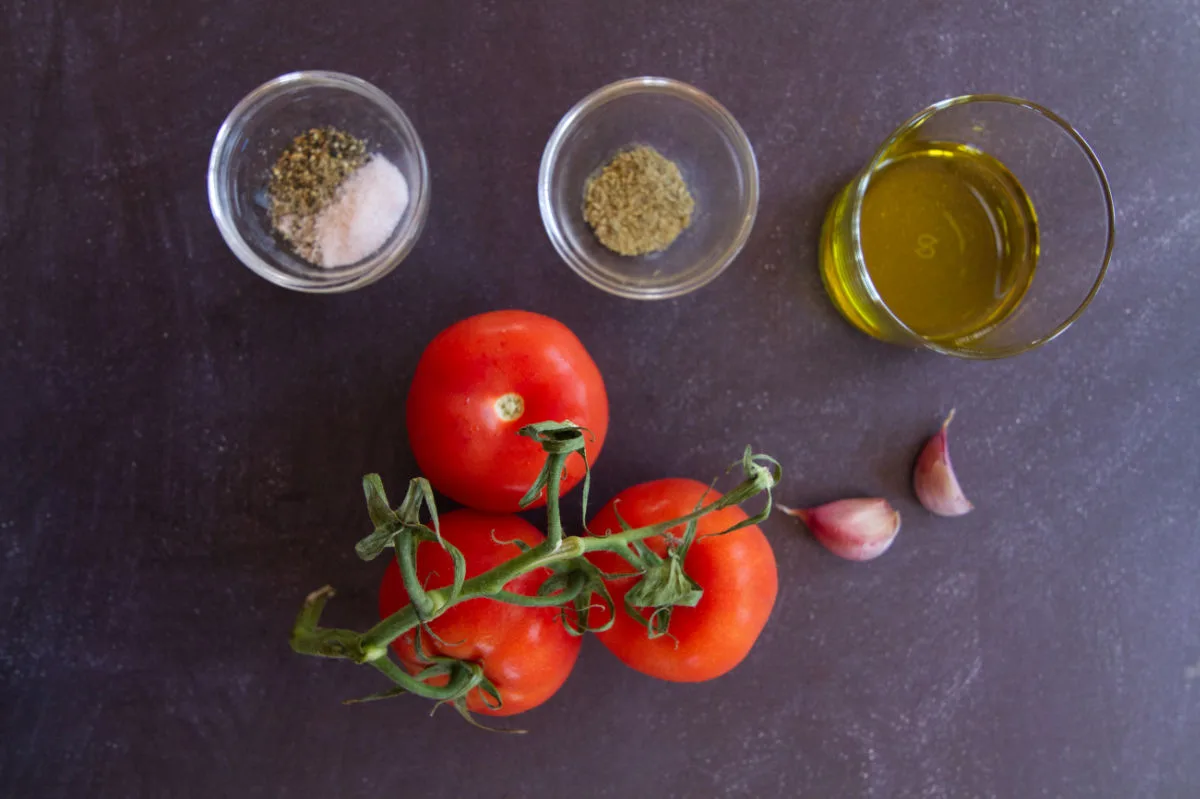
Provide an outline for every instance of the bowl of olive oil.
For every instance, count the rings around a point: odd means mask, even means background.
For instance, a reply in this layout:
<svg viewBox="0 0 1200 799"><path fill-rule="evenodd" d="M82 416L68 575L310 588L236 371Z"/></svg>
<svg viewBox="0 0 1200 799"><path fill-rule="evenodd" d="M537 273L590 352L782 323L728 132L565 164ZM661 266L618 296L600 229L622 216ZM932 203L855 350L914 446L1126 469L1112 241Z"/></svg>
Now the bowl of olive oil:
<svg viewBox="0 0 1200 799"><path fill-rule="evenodd" d="M856 327L877 338L968 358L999 358L1027 351L1056 337L1081 314L1101 284L1112 251L1115 220L1111 192L1100 162L1082 136L1057 115L1031 102L995 95L977 95L943 101L913 117L887 139L864 170L834 199L826 218L821 241L821 270L829 295L840 312Z"/></svg>

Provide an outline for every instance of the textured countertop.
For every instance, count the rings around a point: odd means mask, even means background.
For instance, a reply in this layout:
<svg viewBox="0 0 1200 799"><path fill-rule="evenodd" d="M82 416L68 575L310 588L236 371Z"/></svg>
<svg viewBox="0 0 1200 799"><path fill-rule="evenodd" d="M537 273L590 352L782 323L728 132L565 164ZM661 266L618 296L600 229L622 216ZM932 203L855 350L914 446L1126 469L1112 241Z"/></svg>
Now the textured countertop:
<svg viewBox="0 0 1200 799"><path fill-rule="evenodd" d="M1200 335L1200 101L1200 4L1194 0L769 3L514 2L9 2L0 13L0 265L0 797L1109 797L1121 799L1200 796ZM592 640L561 694L520 720L528 736L485 735L413 698L346 708L339 701L381 688L374 671L292 655L286 635L303 595L328 581L339 589L329 621L362 629L373 620L380 564L360 564L351 548L367 528L358 477L376 469L393 485L415 474L403 430L402 401L419 352L436 331L471 312L522 306L563 319L582 337L605 375L616 422L595 477L598 500L644 478L716 475L749 443L780 458L789 471L779 499L805 505L854 494L891 496L906 522L889 554L864 566L836 560L782 516L764 525L780 564L780 594L773 617L749 660L725 678L702 685L661 684L627 669ZM892 128L929 102L974 90L1017 94L1049 105L1081 128L1107 167L1118 205L1118 250L1100 296L1076 327L1042 350L1001 363L969 363L880 345L849 328L824 297L814 262L823 208ZM428 228L401 272L349 296L306 296L271 286L240 265L225 247L209 215L203 180L211 141L227 111L257 83L298 68L340 69L373 81L403 105L426 142L434 187ZM759 218L746 250L719 282L680 300L647 304L607 297L577 278L555 257L539 219L534 188L542 148L557 119L582 95L619 76L672 76L705 88L736 114L755 146L763 180ZM957 406L952 453L976 512L958 521L922 513L907 484L919 443Z"/></svg>

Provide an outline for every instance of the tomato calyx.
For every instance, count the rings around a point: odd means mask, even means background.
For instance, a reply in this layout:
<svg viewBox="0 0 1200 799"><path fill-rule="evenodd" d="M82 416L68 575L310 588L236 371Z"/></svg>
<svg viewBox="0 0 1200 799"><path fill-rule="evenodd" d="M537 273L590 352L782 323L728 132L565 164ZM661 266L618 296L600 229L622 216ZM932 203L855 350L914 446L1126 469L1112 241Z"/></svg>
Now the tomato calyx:
<svg viewBox="0 0 1200 799"><path fill-rule="evenodd" d="M413 636L414 655L419 662L427 665L415 677L422 682L444 676L449 678L447 685L458 685L454 695L438 701L431 712L448 703L470 724L485 731L524 734L527 730L494 728L479 723L467 707L467 695L477 689L486 706L495 711L503 707L503 699L495 684L488 678L482 665L473 661L425 652L422 642L422 632L436 638L432 630L422 626ZM393 687L387 694L394 695L397 689Z"/></svg>
<svg viewBox="0 0 1200 799"><path fill-rule="evenodd" d="M668 635L672 609L677 606L696 607L703 595L703 588L685 572L683 566L683 557L676 552L671 552L664 558L651 551L642 542L638 542L639 555L645 559L646 567L641 578L624 596L624 605L626 613L646 629L649 639ZM652 609L648 617L642 613L642 609Z"/></svg>
<svg viewBox="0 0 1200 799"><path fill-rule="evenodd" d="M447 678L443 697L436 700L432 713L443 705L449 704L470 724L485 731L515 734L523 734L528 731L521 729L505 729L489 727L478 722L467 707L467 696L477 688L488 708L500 709L504 705L500 693L493 682L487 678L482 664L471 661L426 653L421 643L422 636L418 633L414 637L414 651L419 662L428 665L411 678L423 683L442 677ZM390 689L360 698L342 701L347 705L366 703L397 697L412 692L408 689L397 684ZM425 633L435 637L434 633L426 627L421 627Z"/></svg>
<svg viewBox="0 0 1200 799"><path fill-rule="evenodd" d="M557 548L563 537L563 529L558 508L563 474L567 460L573 454L577 454L583 461L585 471L582 486L583 525L586 530L586 511L590 490L591 474L586 449L587 438L591 435L589 431L568 421L560 422L547 421L523 426L517 433L540 444L547 456L545 462L534 483L519 502L521 508L526 508L536 502L544 491L547 499L547 537L553 548Z"/></svg>
<svg viewBox="0 0 1200 799"><path fill-rule="evenodd" d="M664 557L650 549L643 540L636 540L620 553L635 569L640 578L625 594L623 603L626 614L646 629L648 637L652 639L670 635L669 628L672 611L675 606L696 607L703 595L703 588L684 571L684 564L688 551L695 539L698 520L693 518L687 525L682 539L678 539L667 530L660 535L667 543L667 553ZM616 515L624 533L632 529L617 510ZM707 494L695 506L694 511L701 509ZM651 609L649 616L643 614L642 609Z"/></svg>
<svg viewBox="0 0 1200 799"><path fill-rule="evenodd" d="M372 533L360 540L355 547L357 555L365 561L373 560L389 547L394 549L405 588L411 599L418 621L423 624L430 620L439 608L453 604L461 594L466 577L466 562L462 552L441 537L436 506L431 485L423 478L415 478L410 481L404 500L396 510L390 508L380 475L369 474L363 477L363 487L370 517L375 527ZM453 564L453 580L436 601L424 589L416 573L417 550L421 542L431 542L441 547L451 557ZM421 520L422 510L428 509L433 527L425 525Z"/></svg>

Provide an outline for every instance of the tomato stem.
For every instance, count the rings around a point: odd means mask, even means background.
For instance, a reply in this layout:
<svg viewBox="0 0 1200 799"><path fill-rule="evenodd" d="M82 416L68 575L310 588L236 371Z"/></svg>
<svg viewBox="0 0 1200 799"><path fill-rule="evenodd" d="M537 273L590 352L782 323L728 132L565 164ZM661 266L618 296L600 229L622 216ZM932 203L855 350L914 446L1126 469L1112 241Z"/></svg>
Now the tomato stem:
<svg viewBox="0 0 1200 799"><path fill-rule="evenodd" d="M624 556L633 543L658 535L717 510L739 504L765 490L768 500L764 510L724 532L755 524L766 518L770 511L771 491L781 477L777 464L765 456L754 455L748 450L743 462L747 477L738 485L712 502L678 518L605 536L564 537L556 549L549 538L541 544L484 573L464 582L458 596L452 600L445 588L424 592L434 609L424 621L430 621L454 604L468 599L493 596L504 589L509 582L533 570L580 557L589 552L610 551ZM372 648L390 643L422 621L411 603L380 622L363 635L363 648ZM548 503L548 517L558 517L558 502ZM557 523L561 534L561 518Z"/></svg>
<svg viewBox="0 0 1200 799"><path fill-rule="evenodd" d="M450 592L443 588L424 592L432 609L424 621L430 621L455 604L470 599L493 596L502 591L509 582L531 571L557 563L581 557L586 550L584 539L573 536L562 541L557 550L550 550L548 539L537 547L528 550L482 574L465 581L457 597L452 597ZM370 629L362 637L362 648L369 649L385 646L422 622L413 606L409 604Z"/></svg>
<svg viewBox="0 0 1200 799"><path fill-rule="evenodd" d="M467 668L438 668L433 671L450 674L450 679L442 686L433 686L424 681L435 675L423 672L419 675L412 675L388 657L367 661L403 691L438 701L452 701L466 693L478 683L478 678Z"/></svg>
<svg viewBox="0 0 1200 799"><path fill-rule="evenodd" d="M724 534L765 520L772 508L772 490L783 476L776 460L746 449L740 463L745 478L730 491L676 519L605 535L565 536L561 518L559 496L564 468L572 452L584 456L584 430L570 423L547 422L523 428L521 433L540 442L547 454L546 466L522 502L529 505L546 489L548 537L542 543L471 579L465 579L465 563L460 552L441 538L431 492L424 480L414 481L399 515L388 509L381 481L371 474L364 483L375 532L359 543L359 554L368 560L388 546L393 546L410 603L363 633L319 627L321 612L334 591L328 586L309 595L294 625L290 644L297 653L368 663L389 678L395 687L370 699L408 692L458 706L473 689L496 691L483 677L479 664L440 657L423 673L413 676L392 659L389 647L397 638L434 619L459 602L481 598L534 607L564 607L564 621L572 634L607 628L615 611L599 570L584 557L589 552L614 551L637 569L641 561L634 550L643 540L690 523L714 511L740 504L763 492L767 503L760 512L717 534ZM455 561L454 582L447 587L426 591L418 580L415 565L417 548L422 541L440 544ZM529 596L505 590L515 578L545 567L555 572L536 595ZM610 610L608 625L597 628L587 626L587 613L593 594L599 594ZM435 526L432 530L419 521L421 502L429 508ZM652 586L648 587L646 600L659 612L674 603L656 603ZM444 686L430 686L425 680L442 674L450 677ZM577 616L572 622L566 610L573 602Z"/></svg>
<svg viewBox="0 0 1200 799"><path fill-rule="evenodd" d="M559 506L560 500L562 473L568 456L564 454L549 454L546 467L548 472L547 487L547 542L551 551L557 550L562 541L564 533Z"/></svg>
<svg viewBox="0 0 1200 799"><path fill-rule="evenodd" d="M401 530L395 542L395 550L403 584L409 596L419 621L426 621L429 617L433 610L433 604L423 587L416 573L416 553L419 543L408 530Z"/></svg>
<svg viewBox="0 0 1200 799"><path fill-rule="evenodd" d="M574 453L583 459L585 471L583 490L585 513L590 484L590 467L586 454L586 439L588 431L570 422L560 422L547 421L523 427L518 433L539 443L547 455L546 461L536 480L520 501L521 508L528 507L538 499L543 489L546 493L547 511L547 535L551 550L557 550L563 538L563 529L559 507L562 479L568 458Z"/></svg>

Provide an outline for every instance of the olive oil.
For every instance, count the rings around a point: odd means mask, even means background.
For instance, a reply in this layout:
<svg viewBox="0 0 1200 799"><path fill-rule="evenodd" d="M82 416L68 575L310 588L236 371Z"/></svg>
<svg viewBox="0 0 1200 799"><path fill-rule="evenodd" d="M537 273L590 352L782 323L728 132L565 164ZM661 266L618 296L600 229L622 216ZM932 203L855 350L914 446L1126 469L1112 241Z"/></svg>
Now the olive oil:
<svg viewBox="0 0 1200 799"><path fill-rule="evenodd" d="M838 227L847 231L849 188L834 204L827 222L821 265L832 297L850 320L871 334L888 338L880 302L908 328L929 341L950 347L982 336L1014 311L1032 280L1038 253L1037 219L1031 201L1015 177L996 158L961 144L921 142L891 153L873 172L860 208L859 235L863 263L878 296L876 301L853 274L857 269L852 246L838 239Z"/></svg>

